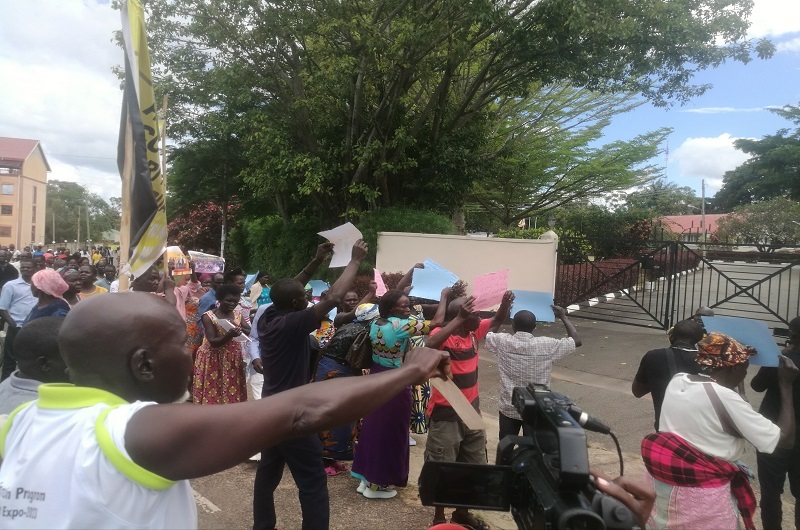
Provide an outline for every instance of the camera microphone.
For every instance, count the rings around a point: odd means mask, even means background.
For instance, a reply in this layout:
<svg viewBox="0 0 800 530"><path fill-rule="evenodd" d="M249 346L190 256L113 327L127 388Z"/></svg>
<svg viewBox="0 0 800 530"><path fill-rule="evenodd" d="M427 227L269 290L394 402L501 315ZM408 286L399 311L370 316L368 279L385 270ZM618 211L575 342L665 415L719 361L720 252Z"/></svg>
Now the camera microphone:
<svg viewBox="0 0 800 530"><path fill-rule="evenodd" d="M566 409L569 413L583 428L587 430L604 434L608 434L611 432L611 428L595 418L594 418L575 405L571 405Z"/></svg>

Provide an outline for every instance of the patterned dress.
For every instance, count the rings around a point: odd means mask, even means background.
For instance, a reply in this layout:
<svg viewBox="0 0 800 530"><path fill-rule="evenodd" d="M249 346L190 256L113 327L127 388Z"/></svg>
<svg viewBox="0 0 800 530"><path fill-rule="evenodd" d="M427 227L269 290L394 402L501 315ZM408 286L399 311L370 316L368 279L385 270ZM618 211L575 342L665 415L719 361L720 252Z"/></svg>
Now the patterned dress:
<svg viewBox="0 0 800 530"><path fill-rule="evenodd" d="M186 344L192 355L192 358L195 359L197 351L203 343L203 334L202 325L200 321L201 317L198 313L199 307L199 298L191 295L185 302L187 333L188 335Z"/></svg>
<svg viewBox="0 0 800 530"><path fill-rule="evenodd" d="M369 415L363 419L362 427L355 453L351 473L354 477L371 484L403 487L407 486L409 471L409 445L408 422L411 415L411 388L407 387ZM371 373L378 373L400 367L411 337L426 334L430 331L429 322L413 318L405 319L391 317L381 325L376 322L371 323L370 334L373 349Z"/></svg>
<svg viewBox="0 0 800 530"><path fill-rule="evenodd" d="M245 365L242 355L241 343L234 340L230 340L220 347L212 347L206 337L197 352L194 365L192 397L195 404L223 404L247 401L247 392L245 372ZM218 334L226 334L225 330L220 325L213 309L206 313L216 328ZM241 313L234 309L235 316L233 323L241 326L242 318Z"/></svg>
<svg viewBox="0 0 800 530"><path fill-rule="evenodd" d="M417 434L427 434L428 430L428 425L426 411L431 392L431 387L429 381L421 385L417 385L412 388L412 410L410 422L410 432ZM409 338L411 348L416 347L425 347L424 338L421 336L413 336ZM421 305L414 305L412 308L412 317L420 320L424 320L423 309Z"/></svg>

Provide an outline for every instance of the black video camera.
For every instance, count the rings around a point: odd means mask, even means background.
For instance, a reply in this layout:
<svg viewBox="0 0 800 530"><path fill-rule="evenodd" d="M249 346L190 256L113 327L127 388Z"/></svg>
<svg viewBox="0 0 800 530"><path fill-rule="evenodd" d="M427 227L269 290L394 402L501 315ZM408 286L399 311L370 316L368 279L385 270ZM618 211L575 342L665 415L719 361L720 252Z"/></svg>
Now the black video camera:
<svg viewBox="0 0 800 530"><path fill-rule="evenodd" d="M622 502L597 490L590 475L585 431L571 413L580 412L566 396L550 391L546 385L531 384L526 387L515 387L512 396L513 402L531 436L506 436L497 447L496 465L486 465L444 462L425 462L420 478L420 496L423 505L503 511L511 511L518 528L525 530L625 530L639 527L634 515Z"/></svg>

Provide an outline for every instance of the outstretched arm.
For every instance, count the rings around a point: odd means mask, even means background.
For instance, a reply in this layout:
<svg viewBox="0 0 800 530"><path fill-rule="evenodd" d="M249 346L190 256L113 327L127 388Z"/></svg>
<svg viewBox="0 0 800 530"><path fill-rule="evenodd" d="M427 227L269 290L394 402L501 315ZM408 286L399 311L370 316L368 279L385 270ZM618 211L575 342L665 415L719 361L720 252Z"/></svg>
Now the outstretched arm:
<svg viewBox="0 0 800 530"><path fill-rule="evenodd" d="M314 311L317 319L321 321L329 311L340 304L342 299L351 286L361 263L366 256L368 249L366 243L362 240L358 240L354 245L351 254L351 260L345 268L340 276L327 292L326 296L318 303L314 307Z"/></svg>
<svg viewBox="0 0 800 530"><path fill-rule="evenodd" d="M431 329L440 327L445 323L446 312L450 294L452 290L450 287L445 287L441 292L441 296L439 304L436 307L436 311L430 322ZM424 307L423 309L423 317L424 315Z"/></svg>
<svg viewBox="0 0 800 530"><path fill-rule="evenodd" d="M555 317L560 319L564 325L568 334L574 341L576 347L580 347L582 343L580 336L577 330L568 317L565 309L559 306L551 305L554 313Z"/></svg>
<svg viewBox="0 0 800 530"><path fill-rule="evenodd" d="M490 324L489 331L492 332L497 332L503 324L508 318L515 296L512 290L507 290L504 294L500 305Z"/></svg>
<svg viewBox="0 0 800 530"><path fill-rule="evenodd" d="M366 416L404 388L434 377L444 377L449 369L449 358L446 353L425 348L415 348L408 353L402 368L356 378L341 378L306 385L259 400L221 406L199 406L180 404L155 405L143 408L130 419L125 436L125 447L134 462L147 470L171 480L189 479L216 473L238 464L250 456L285 439L310 434Z"/></svg>
<svg viewBox="0 0 800 530"><path fill-rule="evenodd" d="M377 287L377 283L373 281L369 284L369 289L366 295L361 299L353 310L349 312L339 313L336 314L333 324L335 328L353 322L359 305L373 303L376 295Z"/></svg>
<svg viewBox="0 0 800 530"><path fill-rule="evenodd" d="M470 315L474 309L474 297L468 297L464 302L461 307L458 315L443 328L438 332L426 338L425 343L426 347L440 349L443 344L464 322Z"/></svg>
<svg viewBox="0 0 800 530"><path fill-rule="evenodd" d="M334 244L326 241L318 246L314 257L295 277L295 279L304 285L308 282L321 264L332 251Z"/></svg>
<svg viewBox="0 0 800 530"><path fill-rule="evenodd" d="M411 285L414 269L424 269L424 263L416 263L400 280L395 288L398 290L402 290L407 287Z"/></svg>

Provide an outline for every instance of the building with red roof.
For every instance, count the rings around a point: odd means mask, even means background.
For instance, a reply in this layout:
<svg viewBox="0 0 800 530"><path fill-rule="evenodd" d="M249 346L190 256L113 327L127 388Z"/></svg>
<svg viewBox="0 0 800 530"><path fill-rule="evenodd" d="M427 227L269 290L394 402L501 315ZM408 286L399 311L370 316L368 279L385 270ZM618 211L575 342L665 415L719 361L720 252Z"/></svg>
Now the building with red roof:
<svg viewBox="0 0 800 530"><path fill-rule="evenodd" d="M717 232L717 224L720 218L727 216L729 214L705 214L705 216L698 214L696 215L686 215L666 216L660 219L661 224L663 228L672 232L680 235L680 239L684 241L702 241L704 231L708 238ZM703 220L705 223L705 228L703 225Z"/></svg>

